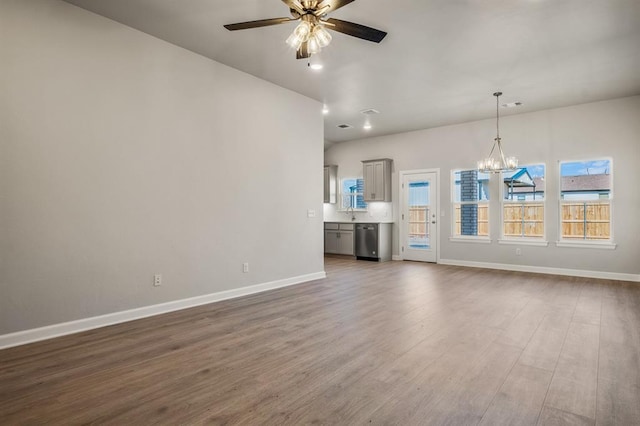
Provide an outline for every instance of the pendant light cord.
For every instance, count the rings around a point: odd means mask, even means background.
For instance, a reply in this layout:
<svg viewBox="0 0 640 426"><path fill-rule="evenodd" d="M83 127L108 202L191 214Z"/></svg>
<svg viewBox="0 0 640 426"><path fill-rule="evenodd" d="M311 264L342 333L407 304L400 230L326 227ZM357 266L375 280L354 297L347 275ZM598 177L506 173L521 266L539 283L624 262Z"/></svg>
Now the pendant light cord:
<svg viewBox="0 0 640 426"><path fill-rule="evenodd" d="M498 141L500 139L499 132L499 96L501 95L496 95L496 117L497 115L496 121L497 137Z"/></svg>

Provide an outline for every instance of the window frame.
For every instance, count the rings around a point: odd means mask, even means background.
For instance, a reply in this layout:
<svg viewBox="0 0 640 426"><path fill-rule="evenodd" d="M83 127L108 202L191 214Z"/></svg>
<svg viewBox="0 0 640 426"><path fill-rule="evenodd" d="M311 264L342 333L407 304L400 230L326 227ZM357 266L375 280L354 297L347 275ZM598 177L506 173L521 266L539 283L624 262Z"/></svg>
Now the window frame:
<svg viewBox="0 0 640 426"><path fill-rule="evenodd" d="M558 229L558 240L555 245L559 247L584 248L591 248L614 249L616 248L614 237L614 196L615 192L614 185L614 163L612 157L603 156L603 157L583 159L563 160L558 160L558 190L557 194L558 198L558 217L557 221ZM598 198L597 200L579 199L573 199L565 201L562 196L563 189L562 186L562 165L568 163L582 163L605 160L609 162L609 175L610 177L608 198L604 199ZM609 206L609 239L589 239L563 238L563 205L576 201L586 203L592 202L599 203L606 201ZM588 222L585 217L585 224ZM584 232L586 233L586 227Z"/></svg>
<svg viewBox="0 0 640 426"><path fill-rule="evenodd" d="M456 173L460 172L476 170L474 169L464 168L466 169L452 169L450 175L450 188L451 212L451 235L449 241L455 242L491 243L490 200L491 175L488 174L489 179L488 184L487 200L463 201L456 201ZM462 205L469 205L486 206L487 216L486 224L487 224L487 235L461 235L463 234L457 235L457 208L458 204L462 209ZM462 225L461 220L459 225Z"/></svg>
<svg viewBox="0 0 640 426"><path fill-rule="evenodd" d="M342 212L351 211L351 207L345 207L344 205L345 195L352 196L353 194L362 196L364 199L364 192L357 192L345 194L343 191L344 185L345 180L360 180L364 181L364 179L361 175L360 177L343 177L339 179L339 194L338 194L340 202L337 211ZM369 202L363 200L365 207L363 208L353 208L353 212L368 212L369 208Z"/></svg>
<svg viewBox="0 0 640 426"><path fill-rule="evenodd" d="M528 164L523 166L519 166L518 169L528 168L526 167L544 166L544 172L543 179L545 182L545 188L542 200L507 200L505 197L506 187L504 184L504 172L499 173L500 197L500 238L498 242L501 244L514 244L529 245L548 246L547 233L547 217L548 206L547 202L548 198L547 183L548 168L546 163L541 161L539 162L533 161ZM526 235L515 236L505 235L505 218L504 211L506 205L518 205L525 206L528 204L539 204L542 203L543 212L542 217L543 231L542 236L524 236ZM523 218L522 223L527 223Z"/></svg>

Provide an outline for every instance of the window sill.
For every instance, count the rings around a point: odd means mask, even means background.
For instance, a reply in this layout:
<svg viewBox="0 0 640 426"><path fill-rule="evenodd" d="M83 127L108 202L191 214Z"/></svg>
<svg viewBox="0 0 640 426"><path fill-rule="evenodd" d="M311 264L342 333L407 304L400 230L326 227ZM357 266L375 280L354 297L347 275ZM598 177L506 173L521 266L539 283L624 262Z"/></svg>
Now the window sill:
<svg viewBox="0 0 640 426"><path fill-rule="evenodd" d="M475 243L486 244L490 244L492 240L486 237L470 237L458 236L456 237L451 237L450 236L449 241L454 242Z"/></svg>
<svg viewBox="0 0 640 426"><path fill-rule="evenodd" d="M518 245L539 246L545 247L549 244L547 240L520 239L499 239L498 242L499 244L512 245Z"/></svg>
<svg viewBox="0 0 640 426"><path fill-rule="evenodd" d="M556 247L573 248L601 249L615 250L617 246L615 243L609 242L582 241L581 242L573 241L574 242L566 241L556 241Z"/></svg>

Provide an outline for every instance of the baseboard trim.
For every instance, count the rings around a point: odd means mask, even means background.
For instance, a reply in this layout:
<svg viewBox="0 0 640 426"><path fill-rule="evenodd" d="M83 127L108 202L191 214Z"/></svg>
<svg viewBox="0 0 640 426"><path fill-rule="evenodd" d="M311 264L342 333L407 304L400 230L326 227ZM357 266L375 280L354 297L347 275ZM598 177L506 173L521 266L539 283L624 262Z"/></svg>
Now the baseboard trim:
<svg viewBox="0 0 640 426"><path fill-rule="evenodd" d="M153 305L57 324L6 334L0 336L0 349L8 348L80 332L157 315L185 309L216 302L240 297L326 278L326 273L324 271L268 282L236 289L229 290Z"/></svg>
<svg viewBox="0 0 640 426"><path fill-rule="evenodd" d="M398 255L393 255L392 258L393 261L401 261L403 260L402 256Z"/></svg>
<svg viewBox="0 0 640 426"><path fill-rule="evenodd" d="M612 272L583 270L547 267L520 265L481 262L447 259L440 259L439 264L457 266L492 269L512 271L537 273L579 277L614 280L623 281L640 282L640 274L635 274L618 273Z"/></svg>

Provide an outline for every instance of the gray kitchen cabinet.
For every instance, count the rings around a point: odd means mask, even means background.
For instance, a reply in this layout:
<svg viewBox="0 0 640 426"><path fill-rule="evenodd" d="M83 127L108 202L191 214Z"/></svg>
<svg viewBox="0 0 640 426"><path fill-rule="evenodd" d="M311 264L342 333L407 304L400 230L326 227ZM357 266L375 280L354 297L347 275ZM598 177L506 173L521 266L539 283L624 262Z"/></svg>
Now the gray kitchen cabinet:
<svg viewBox="0 0 640 426"><path fill-rule="evenodd" d="M333 165L325 165L324 168L324 203L329 203L333 204L337 202L337 166Z"/></svg>
<svg viewBox="0 0 640 426"><path fill-rule="evenodd" d="M365 201L370 202L391 202L391 164L392 160L388 159L378 159L376 160L370 160L362 161L363 165L363 179L364 183L363 190L363 196Z"/></svg>
<svg viewBox="0 0 640 426"><path fill-rule="evenodd" d="M325 253L332 254L349 255L354 256L354 224L330 223L325 223Z"/></svg>

